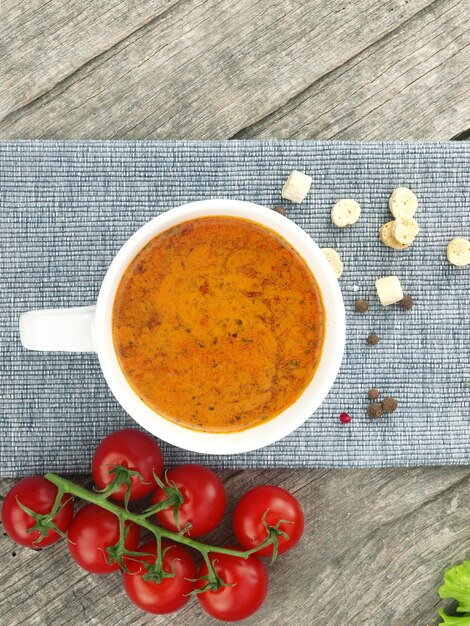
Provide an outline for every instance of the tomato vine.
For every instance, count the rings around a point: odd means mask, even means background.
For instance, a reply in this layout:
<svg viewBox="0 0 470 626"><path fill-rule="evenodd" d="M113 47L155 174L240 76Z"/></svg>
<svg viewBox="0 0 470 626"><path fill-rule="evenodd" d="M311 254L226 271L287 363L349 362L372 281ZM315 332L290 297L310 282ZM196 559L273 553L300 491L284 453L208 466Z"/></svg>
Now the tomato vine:
<svg viewBox="0 0 470 626"><path fill-rule="evenodd" d="M125 534L124 525L126 521L134 523L150 532L155 538L157 545L157 559L154 565L146 566L147 572L154 581L170 577L173 573L165 572L162 567L163 553L161 549L161 542L163 538L182 544L196 550L201 554L209 572L204 579L205 584L196 590L197 594L209 590L217 590L227 585L216 572L213 561L209 555L214 554L224 554L246 559L251 555L271 545L274 547L272 562L276 558L278 536L286 536L285 532L279 529L279 523L272 527L263 520L267 531L267 538L260 545L244 551L207 544L185 535L185 527L179 532L174 532L153 523L148 518L158 510L173 506L177 517L177 505L181 500L181 494L177 495L178 489L174 486L168 486L168 497L157 505L140 513L136 513L120 506L109 499L113 492L121 487L121 483L113 481L113 487L101 492L93 492L65 478L53 473L46 473L45 478L57 487L57 496L51 511L48 515L48 519L53 520L60 508L62 499L64 494L69 494L96 505L114 514L119 519L120 531L120 537L117 543L107 549L107 557L110 561L119 563L124 571L129 571L126 562L137 556L142 556L142 552L127 551L124 544ZM125 474L124 468L120 468L121 475Z"/></svg>
<svg viewBox="0 0 470 626"><path fill-rule="evenodd" d="M92 472L95 485L88 489L54 473L23 478L7 493L2 506L2 518L5 530L18 543L30 548L45 548L65 536L72 559L83 569L96 574L108 574L121 569L124 590L135 605L149 613L164 614L178 610L195 594L201 608L209 614L224 621L244 620L258 610L266 598L268 583L266 568L259 557L270 557L272 562L282 553L294 546L300 538L304 527L303 512L296 498L286 490L272 485L258 486L245 493L233 511L232 523L239 544L220 546L207 544L199 539L217 527L222 520L226 509L226 495L223 483L211 469L197 464L176 465L165 472L161 448L148 434L136 430L126 429L109 434L98 446L93 459ZM73 498L83 499L85 505L74 514ZM199 566L187 548L197 551L201 557ZM152 536L140 544L141 530Z"/></svg>

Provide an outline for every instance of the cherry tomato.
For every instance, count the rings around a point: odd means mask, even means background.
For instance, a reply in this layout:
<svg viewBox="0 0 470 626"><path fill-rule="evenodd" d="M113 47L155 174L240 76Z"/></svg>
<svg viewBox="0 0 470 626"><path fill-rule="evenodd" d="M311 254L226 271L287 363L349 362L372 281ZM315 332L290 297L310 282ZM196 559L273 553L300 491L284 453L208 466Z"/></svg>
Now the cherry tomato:
<svg viewBox="0 0 470 626"><path fill-rule="evenodd" d="M224 621L236 621L245 619L254 614L261 606L267 594L268 577L265 567L257 557L252 555L245 559L229 555L215 553L210 555L216 572L224 582L233 586L225 586L216 591L205 591L197 595L201 607L210 615L217 619ZM201 566L199 572L199 577L208 575L208 569L205 561ZM199 589L204 585L204 581L198 581ZM241 548L231 546L232 550Z"/></svg>
<svg viewBox="0 0 470 626"><path fill-rule="evenodd" d="M50 528L45 537L37 541L40 536L40 531L36 530L28 534L28 530L35 526L35 519L19 507L18 501L26 507L39 514L48 514L52 509L57 493L57 487L42 476L32 476L20 480L6 495L2 508L2 517L4 529L13 540L19 544L31 548L43 548L51 545L61 538L60 534ZM54 518L53 523L64 533L70 525L73 515L73 503L70 495L65 494L61 500L63 506Z"/></svg>
<svg viewBox="0 0 470 626"><path fill-rule="evenodd" d="M197 537L208 533L218 525L224 514L226 503L226 498L224 486L216 474L206 467L194 464L185 464L170 469L167 473L167 481L176 485L185 500L178 510L178 518L181 530L188 523L192 524L187 534L193 537ZM174 519L173 508L171 507L156 513L156 518L161 525L171 531L179 532ZM163 501L168 495L158 486L152 497L153 504Z"/></svg>
<svg viewBox="0 0 470 626"><path fill-rule="evenodd" d="M92 467L93 478L98 488L103 489L112 482L114 475L109 471L115 466L121 465L131 470L138 471L142 475L143 481L137 476L131 476L131 488L130 501L138 500L148 495L156 487L152 471L160 477L163 472L163 456L160 448L156 442L147 434L134 429L123 429L110 434L100 443L95 452ZM127 489L127 485L123 485L111 495L112 499L119 501L124 501Z"/></svg>
<svg viewBox="0 0 470 626"><path fill-rule="evenodd" d="M299 540L302 534L304 526L304 517L302 509L296 498L287 491L279 487L271 485L265 485L250 490L241 498L235 509L233 519L235 533L238 540L245 549L251 549L261 544L268 537L268 532L262 521L263 515L267 510L266 521L270 526L275 526L281 520L288 520L292 523L282 522L278 528L289 535L289 540L278 534L278 543L279 553L285 552L294 546ZM259 556L272 556L273 546L268 546L255 553Z"/></svg>
<svg viewBox="0 0 470 626"><path fill-rule="evenodd" d="M118 542L120 534L119 527L119 521L116 515L93 504L88 504L78 511L71 524L68 533L68 545L72 557L80 567L96 574L108 574L120 569L119 563L108 564L106 556L107 548L113 546ZM125 525L128 530L125 541L125 549L135 551L139 542L139 527L133 523L127 521Z"/></svg>
<svg viewBox="0 0 470 626"><path fill-rule="evenodd" d="M188 602L190 593L195 587L195 582L188 580L197 578L197 569L189 552L179 545L166 540L162 540L162 549L164 553L162 563L163 572L175 572L174 577L162 579L159 583L149 580L143 580L147 571L134 561L128 564L131 573L123 573L123 580L125 591L132 602L140 608L148 612L156 614L165 614L178 610ZM141 546L138 551L151 553L152 556L133 557L145 562L154 564L156 560L156 542L153 540Z"/></svg>

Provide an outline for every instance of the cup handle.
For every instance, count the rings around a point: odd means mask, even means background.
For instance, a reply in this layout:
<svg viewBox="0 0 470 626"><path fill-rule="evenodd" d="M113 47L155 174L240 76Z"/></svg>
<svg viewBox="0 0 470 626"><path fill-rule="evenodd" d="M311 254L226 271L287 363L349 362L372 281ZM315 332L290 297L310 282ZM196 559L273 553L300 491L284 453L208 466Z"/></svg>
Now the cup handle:
<svg viewBox="0 0 470 626"><path fill-rule="evenodd" d="M65 309L51 309L30 311L22 314L19 321L20 337L23 347L30 350L41 351L86 352L96 352L94 333L94 326L95 306L89 306Z"/></svg>

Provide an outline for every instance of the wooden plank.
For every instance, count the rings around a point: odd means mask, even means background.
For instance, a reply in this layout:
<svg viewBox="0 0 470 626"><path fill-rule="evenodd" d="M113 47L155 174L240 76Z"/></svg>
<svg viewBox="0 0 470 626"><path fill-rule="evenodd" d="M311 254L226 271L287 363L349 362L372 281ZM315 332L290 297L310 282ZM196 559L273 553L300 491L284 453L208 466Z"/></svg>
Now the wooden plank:
<svg viewBox="0 0 470 626"><path fill-rule="evenodd" d="M135 0L129 3L118 0L108 0L104 3L91 0L29 0L26 4L20 0L4 0L1 7L0 38L0 118L38 98L92 59L112 49L116 44L155 20L178 0Z"/></svg>
<svg viewBox="0 0 470 626"><path fill-rule="evenodd" d="M412 139L433 140L448 139L467 129L470 123L470 4L462 0L440 0L421 12L401 28L393 32L372 47L313 84L307 90L271 115L237 134L236 138L346 139L350 140L377 139L408 140Z"/></svg>
<svg viewBox="0 0 470 626"><path fill-rule="evenodd" d="M0 136L4 138L226 138L285 104L326 73L334 70L375 43L430 4L432 0L353 0L346 3L336 0L331 2L294 0L207 0L203 2L188 0L178 4L150 25L140 30L87 64L30 104L6 116L0 124ZM24 68L17 64L9 69L20 80Z"/></svg>
<svg viewBox="0 0 470 626"><path fill-rule="evenodd" d="M258 614L244 623L266 626L296 622L300 626L343 626L360 624L364 626L430 626L438 623L436 592L445 569L465 558L470 548L468 529L470 468L462 467L379 470L285 470L221 472L227 488L229 503L225 524L210 537L215 544L233 540L230 524L230 516L236 501L251 486L268 483L279 484L294 492L304 506L306 517L306 530L299 548L283 556L269 568L270 581L268 599ZM192 601L175 616L152 616L144 614L129 603L122 589L119 574L97 577L82 571L72 562L63 543L38 553L14 546L9 538L0 536L2 606L2 622L9 626L32 625L64 626L89 623L110 626L119 624L175 626L217 624L200 610L196 601ZM1 494L5 493L13 481L1 481Z"/></svg>

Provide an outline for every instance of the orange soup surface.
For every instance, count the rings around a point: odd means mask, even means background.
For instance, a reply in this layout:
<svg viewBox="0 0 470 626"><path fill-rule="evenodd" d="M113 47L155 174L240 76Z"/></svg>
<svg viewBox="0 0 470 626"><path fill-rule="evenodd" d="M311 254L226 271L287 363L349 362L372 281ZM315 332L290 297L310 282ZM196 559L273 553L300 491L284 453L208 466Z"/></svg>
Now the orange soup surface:
<svg viewBox="0 0 470 626"><path fill-rule="evenodd" d="M118 287L113 310L113 336L115 348L123 373L134 390L147 405L170 420L196 430L214 432L240 431L272 418L294 403L312 379L320 357L325 333L325 315L319 287L303 259L282 237L263 226L244 219L220 216L196 219L174 227L152 239L139 253L126 270Z"/></svg>

